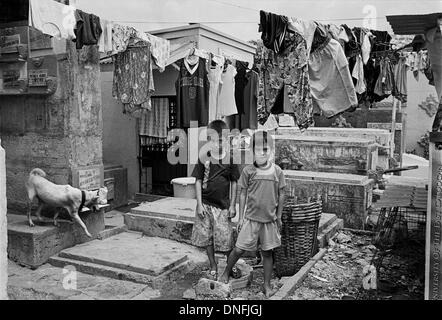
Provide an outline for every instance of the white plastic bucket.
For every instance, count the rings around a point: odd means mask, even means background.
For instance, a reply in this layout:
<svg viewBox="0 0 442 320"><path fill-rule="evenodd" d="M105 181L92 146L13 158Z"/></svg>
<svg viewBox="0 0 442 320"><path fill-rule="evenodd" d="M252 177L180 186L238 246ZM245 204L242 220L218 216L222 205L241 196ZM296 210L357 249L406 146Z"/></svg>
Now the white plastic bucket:
<svg viewBox="0 0 442 320"><path fill-rule="evenodd" d="M196 192L195 190L196 178L188 177L190 178L179 178L172 180L172 182L174 189L174 196L175 198L179 198L196 199Z"/></svg>

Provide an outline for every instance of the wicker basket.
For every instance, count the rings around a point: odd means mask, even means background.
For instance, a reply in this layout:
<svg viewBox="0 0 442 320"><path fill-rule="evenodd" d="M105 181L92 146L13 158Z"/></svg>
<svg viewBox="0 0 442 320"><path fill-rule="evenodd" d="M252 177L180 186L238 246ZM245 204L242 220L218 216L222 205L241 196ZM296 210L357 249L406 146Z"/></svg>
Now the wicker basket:
<svg viewBox="0 0 442 320"><path fill-rule="evenodd" d="M322 212L322 201L319 197L317 201L306 203L297 203L296 198L288 198L285 204L282 217L282 228L281 232L282 240L282 246L275 250L275 269L277 277L291 276L295 274L310 260L313 255L317 245L317 237L320 219Z"/></svg>

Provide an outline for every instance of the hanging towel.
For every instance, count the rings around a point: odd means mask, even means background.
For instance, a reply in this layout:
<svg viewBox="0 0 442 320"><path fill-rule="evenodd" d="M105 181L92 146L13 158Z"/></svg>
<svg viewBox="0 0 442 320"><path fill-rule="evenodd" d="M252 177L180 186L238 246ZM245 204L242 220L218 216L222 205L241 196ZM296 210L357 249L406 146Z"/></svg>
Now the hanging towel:
<svg viewBox="0 0 442 320"><path fill-rule="evenodd" d="M52 0L29 0L29 25L39 30L44 33L57 38L61 38L70 40L76 37L74 30L76 23L75 13L76 9L72 6L68 6Z"/></svg>
<svg viewBox="0 0 442 320"><path fill-rule="evenodd" d="M365 78L364 73L364 66L361 55L356 56L356 64L353 70L352 76L357 80L357 85L356 83L355 89L357 94L363 94L367 90Z"/></svg>
<svg viewBox="0 0 442 320"><path fill-rule="evenodd" d="M113 51L112 36L113 24L112 22L107 20L102 19L100 20L102 31L103 31L100 37L98 45L99 45L99 52L109 54Z"/></svg>
<svg viewBox="0 0 442 320"><path fill-rule="evenodd" d="M164 71L167 65L167 62L170 56L170 41L159 37L154 36L150 34L146 34L148 38L150 41L152 48L151 46L152 55L154 59L154 63L156 64L160 71L160 73Z"/></svg>
<svg viewBox="0 0 442 320"><path fill-rule="evenodd" d="M169 125L169 98L152 98L152 109L143 113L140 122L139 129L140 127L139 135L154 138L158 138L163 139L167 138Z"/></svg>

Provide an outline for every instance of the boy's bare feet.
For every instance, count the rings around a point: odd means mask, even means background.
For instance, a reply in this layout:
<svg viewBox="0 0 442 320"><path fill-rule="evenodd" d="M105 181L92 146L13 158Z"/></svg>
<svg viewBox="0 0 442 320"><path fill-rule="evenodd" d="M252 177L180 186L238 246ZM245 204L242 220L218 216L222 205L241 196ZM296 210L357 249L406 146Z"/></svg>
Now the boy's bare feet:
<svg viewBox="0 0 442 320"><path fill-rule="evenodd" d="M272 288L271 286L264 286L263 288L263 292L265 296L267 299L271 297L275 294L276 294L277 290Z"/></svg>
<svg viewBox="0 0 442 320"><path fill-rule="evenodd" d="M220 282L227 284L229 283L230 279L229 275L225 270L224 272L219 279L219 283Z"/></svg>

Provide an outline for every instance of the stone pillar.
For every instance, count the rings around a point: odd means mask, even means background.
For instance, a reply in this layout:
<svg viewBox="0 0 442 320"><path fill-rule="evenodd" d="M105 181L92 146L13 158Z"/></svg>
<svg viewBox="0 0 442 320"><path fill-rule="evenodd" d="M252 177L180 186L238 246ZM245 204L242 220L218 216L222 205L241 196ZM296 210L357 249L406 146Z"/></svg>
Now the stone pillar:
<svg viewBox="0 0 442 320"><path fill-rule="evenodd" d="M429 173L430 175L429 198L428 202L426 242L426 268L425 291L425 300L442 300L442 132L430 133L430 168Z"/></svg>
<svg viewBox="0 0 442 320"><path fill-rule="evenodd" d="M1 139L0 142L0 300L7 300L7 280L8 276L7 269L8 265L7 258L7 220L6 215L7 211L6 206L6 173L5 152L1 145Z"/></svg>
<svg viewBox="0 0 442 320"><path fill-rule="evenodd" d="M49 180L57 184L79 184L77 174L80 169L94 168L92 180L100 180L94 185L103 184L102 138L103 130L102 118L99 55L97 46L86 46L80 50L76 50L74 42L66 41L65 45L66 49L64 54L43 56L43 61L55 69L57 88L56 92L49 96L29 96L25 95L9 96L2 96L0 100L0 134L6 154L8 208L10 212L25 213L27 206L27 197L24 185L32 168L39 168L45 171Z"/></svg>

